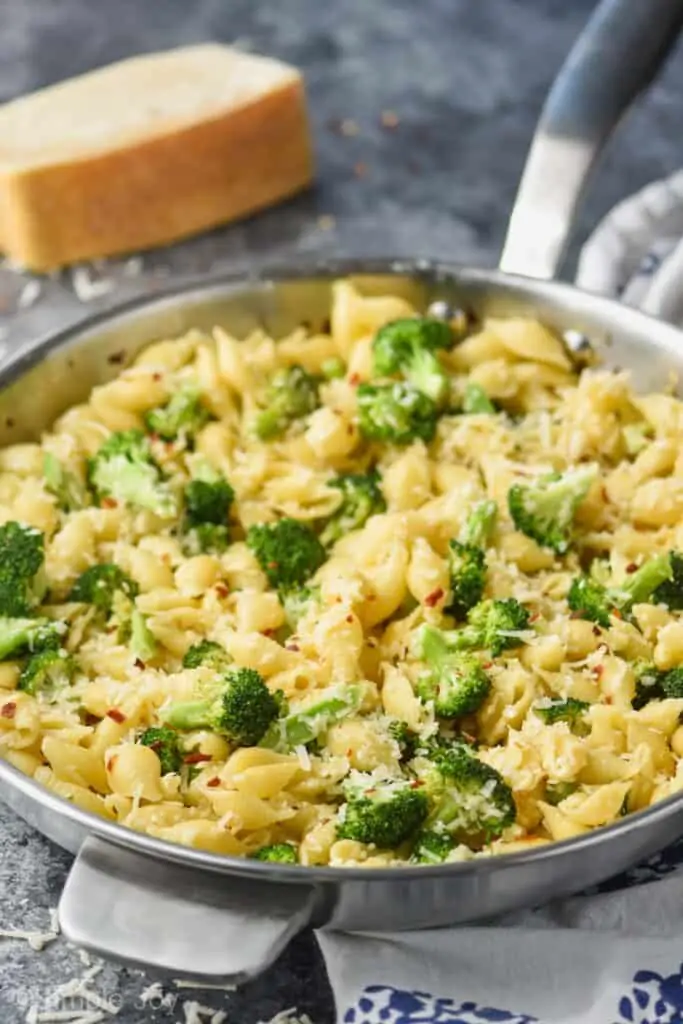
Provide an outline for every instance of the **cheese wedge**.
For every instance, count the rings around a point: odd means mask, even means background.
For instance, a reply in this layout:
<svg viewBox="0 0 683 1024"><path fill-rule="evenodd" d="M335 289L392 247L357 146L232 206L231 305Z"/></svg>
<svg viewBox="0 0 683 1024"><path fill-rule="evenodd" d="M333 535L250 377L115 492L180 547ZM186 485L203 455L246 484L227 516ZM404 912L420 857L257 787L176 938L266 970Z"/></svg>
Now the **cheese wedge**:
<svg viewBox="0 0 683 1024"><path fill-rule="evenodd" d="M0 106L0 249L17 263L33 270L48 270L66 263L162 245L256 211L300 191L312 181L313 164L302 77L296 69L276 60L248 54L220 44L204 44L135 57L64 82Z"/></svg>

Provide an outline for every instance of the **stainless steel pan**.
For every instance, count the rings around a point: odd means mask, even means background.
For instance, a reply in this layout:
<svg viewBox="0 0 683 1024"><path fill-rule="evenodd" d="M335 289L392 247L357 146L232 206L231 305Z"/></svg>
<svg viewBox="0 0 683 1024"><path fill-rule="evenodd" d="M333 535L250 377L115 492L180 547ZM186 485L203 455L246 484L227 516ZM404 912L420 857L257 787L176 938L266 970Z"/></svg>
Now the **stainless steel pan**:
<svg viewBox="0 0 683 1024"><path fill-rule="evenodd" d="M456 302L480 314L529 313L562 331L572 328L589 337L608 365L630 366L641 387L662 387L671 368L683 370L683 337L679 332L620 305L558 283L535 280L552 276L563 253L574 208L593 160L619 116L654 73L683 22L683 2L671 0L609 0L601 6L572 53L551 94L533 144L505 246L500 271L485 272L436 263L344 261L311 267L295 266L246 279L223 278L179 286L152 301L135 302L42 341L9 362L0 373L0 444L34 437L65 408L118 371L122 358L133 356L147 341L222 322L238 335L259 324L277 337L303 320L322 321L328 313L332 278L352 274L365 292L402 292L423 308L436 298ZM51 839L77 855L59 907L61 925L68 938L103 955L215 983L240 981L261 971L303 926L372 931L444 926L543 902L581 889L622 870L675 839L683 828L683 797L675 797L594 833L529 852L461 864L384 870L287 867L213 855L164 843L94 817L53 795L0 760L2 797L14 810Z"/></svg>

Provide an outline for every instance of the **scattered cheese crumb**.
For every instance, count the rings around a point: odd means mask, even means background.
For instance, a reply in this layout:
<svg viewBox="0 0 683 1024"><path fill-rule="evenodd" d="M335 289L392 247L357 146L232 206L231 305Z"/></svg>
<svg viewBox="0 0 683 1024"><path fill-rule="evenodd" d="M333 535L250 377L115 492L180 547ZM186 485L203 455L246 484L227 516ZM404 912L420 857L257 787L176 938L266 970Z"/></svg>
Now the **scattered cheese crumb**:
<svg viewBox="0 0 683 1024"><path fill-rule="evenodd" d="M320 230L332 230L336 225L336 218L333 216L328 214L324 214L317 217L317 225Z"/></svg>
<svg viewBox="0 0 683 1024"><path fill-rule="evenodd" d="M310 1018L307 1014L303 1014L299 1015L297 1009L293 1007L288 1009L280 1011L268 1021L259 1021L258 1024L313 1024Z"/></svg>
<svg viewBox="0 0 683 1024"><path fill-rule="evenodd" d="M50 921L48 930L42 932L17 929L0 929L0 939L17 940L26 941L31 948L36 952L40 952L50 943L54 941L58 938L60 929L58 924L56 910L50 909Z"/></svg>
<svg viewBox="0 0 683 1024"><path fill-rule="evenodd" d="M109 292L114 288L114 282L106 278L102 278L98 280L94 279L89 270L86 266L77 266L72 269L71 274L71 280L74 291L78 299L84 303L100 297Z"/></svg>
<svg viewBox="0 0 683 1024"><path fill-rule="evenodd" d="M226 1013L223 1011L217 1011L213 1008L205 1006L195 1001L192 1001L183 1003L183 1010L185 1018L184 1024L222 1024L226 1019Z"/></svg>
<svg viewBox="0 0 683 1024"><path fill-rule="evenodd" d="M238 986L231 984L212 984L204 982L198 982L180 979L174 979L173 983L179 988L184 989L197 989L223 991L235 991Z"/></svg>
<svg viewBox="0 0 683 1024"><path fill-rule="evenodd" d="M398 115L393 110L386 110L381 113L380 121L382 126L386 128L392 129L397 127L399 123Z"/></svg>
<svg viewBox="0 0 683 1024"><path fill-rule="evenodd" d="M357 135L359 130L357 124L353 119L345 118L339 123L339 130L342 135L350 137Z"/></svg>

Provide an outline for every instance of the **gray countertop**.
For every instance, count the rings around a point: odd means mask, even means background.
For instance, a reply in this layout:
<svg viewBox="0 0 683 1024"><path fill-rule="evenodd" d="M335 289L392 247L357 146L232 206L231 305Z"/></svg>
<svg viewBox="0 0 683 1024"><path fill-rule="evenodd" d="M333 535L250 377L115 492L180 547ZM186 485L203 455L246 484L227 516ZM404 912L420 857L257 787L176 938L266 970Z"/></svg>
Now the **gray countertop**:
<svg viewBox="0 0 683 1024"><path fill-rule="evenodd" d="M434 256L493 265L535 120L556 67L593 6L593 0L396 0L392 2L295 0L193 0L90 2L86 0L4 0L0 46L0 100L133 53L214 37L292 61L306 71L319 163L318 185L312 192L247 222L144 258L142 277L130 277L123 261L91 273L108 293L85 306L75 298L71 274L44 279L26 289L27 279L0 268L0 331L10 345L85 314L91 307L154 285L175 273L201 273L218 266L235 268L297 253ZM123 1024L184 1022L183 1000L194 999L227 1013L228 1024L255 1024L287 1006L297 1006L317 1024L330 1024L334 1015L324 971L312 937L302 936L264 977L234 994L180 991L165 982L166 1004L141 1002L140 993L153 980L107 965L91 984L121 1010L115 1020ZM683 165L683 55L679 50L656 86L623 127L603 163L577 227L579 240L617 199ZM71 859L0 806L0 929L44 927L57 902ZM0 939L0 1022L24 1022L30 1005L44 1009L55 987L86 970L77 953L60 938L38 954L24 942ZM78 1007L78 997L63 996L52 1009Z"/></svg>

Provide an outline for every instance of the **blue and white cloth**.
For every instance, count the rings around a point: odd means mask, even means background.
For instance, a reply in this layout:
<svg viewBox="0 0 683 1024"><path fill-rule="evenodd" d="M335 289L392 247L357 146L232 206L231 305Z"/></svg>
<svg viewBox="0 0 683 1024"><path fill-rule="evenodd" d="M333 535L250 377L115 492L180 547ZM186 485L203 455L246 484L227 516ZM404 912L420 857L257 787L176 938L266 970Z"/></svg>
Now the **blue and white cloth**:
<svg viewBox="0 0 683 1024"><path fill-rule="evenodd" d="M388 935L318 934L335 996L339 1024L683 1024L683 838L648 862L588 893L536 910L509 915L492 924ZM576 281L583 288L613 296L683 327L683 171L664 182L656 182L615 208L598 227L582 250Z"/></svg>

